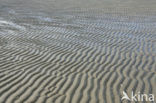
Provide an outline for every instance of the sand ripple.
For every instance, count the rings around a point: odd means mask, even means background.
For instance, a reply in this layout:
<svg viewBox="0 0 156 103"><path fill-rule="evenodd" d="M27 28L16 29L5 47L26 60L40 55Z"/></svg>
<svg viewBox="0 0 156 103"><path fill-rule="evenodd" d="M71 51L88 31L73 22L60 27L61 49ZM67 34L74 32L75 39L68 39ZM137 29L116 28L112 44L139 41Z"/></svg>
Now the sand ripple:
<svg viewBox="0 0 156 103"><path fill-rule="evenodd" d="M92 12L83 10L55 12L51 15L39 13L39 14L31 12L25 12L18 10L11 12L8 9L4 12L3 9L0 13L0 39L0 103L121 103L121 99L123 90L130 94L132 91L150 94L152 93L156 95L156 87L155 89L156 81L156 23L151 20L156 20L156 16L148 15L127 15L129 14L122 15L118 12L114 13L110 13L93 11ZM4 13L8 13L9 17L6 17Z"/></svg>

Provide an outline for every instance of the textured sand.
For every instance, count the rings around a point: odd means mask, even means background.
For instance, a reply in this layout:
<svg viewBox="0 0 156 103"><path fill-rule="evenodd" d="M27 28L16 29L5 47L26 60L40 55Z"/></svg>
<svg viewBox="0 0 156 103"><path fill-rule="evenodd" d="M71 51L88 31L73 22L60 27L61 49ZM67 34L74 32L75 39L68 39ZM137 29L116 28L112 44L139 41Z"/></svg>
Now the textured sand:
<svg viewBox="0 0 156 103"><path fill-rule="evenodd" d="M125 91L130 95L131 91L149 94L156 94L156 15L156 2L153 0L135 0L137 1L129 0L120 0L100 1L92 0L89 2L85 0L76 1L72 0L59 1L44 0L0 0L0 103L132 103L125 100L121 102L122 92ZM135 102L138 103L154 103L152 102Z"/></svg>

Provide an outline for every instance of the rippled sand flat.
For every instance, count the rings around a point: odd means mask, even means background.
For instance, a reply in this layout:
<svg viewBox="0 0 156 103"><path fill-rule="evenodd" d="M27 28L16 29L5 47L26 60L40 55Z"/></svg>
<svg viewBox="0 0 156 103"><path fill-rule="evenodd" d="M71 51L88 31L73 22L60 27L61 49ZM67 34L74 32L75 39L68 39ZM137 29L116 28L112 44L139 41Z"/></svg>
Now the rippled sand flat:
<svg viewBox="0 0 156 103"><path fill-rule="evenodd" d="M126 100L121 101L124 90L129 96L132 92L146 94L153 94L156 96L156 21L156 2L153 0L138 0L134 1L130 0L125 1L123 0L100 1L92 0L89 2L86 0L82 1L70 0L62 1L60 0L56 1L44 0L1 0L0 3L0 103L135 103ZM145 101L139 102L137 101L136 103L155 103L153 102Z"/></svg>

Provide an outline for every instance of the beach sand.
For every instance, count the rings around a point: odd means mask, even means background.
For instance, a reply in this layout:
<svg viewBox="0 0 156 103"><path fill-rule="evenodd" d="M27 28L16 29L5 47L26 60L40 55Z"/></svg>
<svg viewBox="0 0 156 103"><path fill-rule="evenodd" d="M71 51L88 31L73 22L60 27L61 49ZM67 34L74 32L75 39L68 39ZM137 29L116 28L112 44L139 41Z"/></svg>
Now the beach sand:
<svg viewBox="0 0 156 103"><path fill-rule="evenodd" d="M156 17L156 0L109 0L100 1L92 0L89 2L86 0L75 1L77 0L67 0L63 1L59 0L0 0L0 103L154 103L154 101L139 101L137 96L137 101L121 100L125 91L130 98L132 92L138 95L145 94L152 94L156 96Z"/></svg>

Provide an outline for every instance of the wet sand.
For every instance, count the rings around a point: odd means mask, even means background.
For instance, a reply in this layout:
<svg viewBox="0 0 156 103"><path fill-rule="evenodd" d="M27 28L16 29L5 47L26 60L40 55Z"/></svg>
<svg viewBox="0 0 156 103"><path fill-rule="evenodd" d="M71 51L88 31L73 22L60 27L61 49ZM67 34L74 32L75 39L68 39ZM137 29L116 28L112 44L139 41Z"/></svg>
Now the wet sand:
<svg viewBox="0 0 156 103"><path fill-rule="evenodd" d="M134 93L147 94L152 94L156 95L156 87L155 89L156 81L156 2L153 0L144 1L146 0L126 1L122 0L98 1L93 0L89 2L80 0L80 1L69 0L63 1L60 0L56 1L44 0L1 0L0 3L0 103L134 103L126 100L121 101L124 90L130 97L132 90ZM150 101L139 102L135 103L155 103Z"/></svg>

